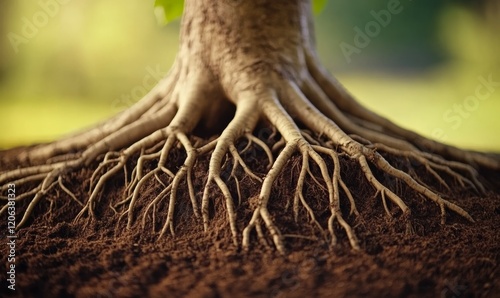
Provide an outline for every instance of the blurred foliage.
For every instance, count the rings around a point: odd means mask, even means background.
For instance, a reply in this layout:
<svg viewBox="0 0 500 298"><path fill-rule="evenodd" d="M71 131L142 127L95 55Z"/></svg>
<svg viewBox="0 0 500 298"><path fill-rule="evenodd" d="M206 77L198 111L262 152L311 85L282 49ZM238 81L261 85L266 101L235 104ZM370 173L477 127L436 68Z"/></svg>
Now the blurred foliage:
<svg viewBox="0 0 500 298"><path fill-rule="evenodd" d="M41 13L46 12L40 3L60 3L55 0L44 0L37 2L3 0L0 4L0 33L5 37L0 40L0 126L0 148L50 140L104 119L139 100L170 67L178 48L179 21L175 21L166 26L158 26L154 14L154 1L114 0L60 1L65 3L53 8L45 23ZM392 0L352 1L330 0L316 19L318 49L323 62L363 103L406 127L453 144L480 149L500 150L500 140L495 132L500 130L500 121L496 115L500 109L500 90L495 90L471 112L461 115L460 124L445 117L457 105L463 104L468 97L473 96L479 84L478 78L492 76L494 82L500 82L500 42L498 28L490 22L499 18L484 17L484 6L480 9L457 5L457 1L405 0L398 1L403 8L400 13L391 15L390 23L371 39L369 45L353 55L349 64L340 46L342 42L353 44L356 34L354 27L363 29L374 20L373 14L387 9ZM38 32L19 45L17 54L10 38L15 34L22 36L27 23L34 24Z"/></svg>
<svg viewBox="0 0 500 298"><path fill-rule="evenodd" d="M328 1L329 0L312 0L312 9L314 14L319 14L325 7Z"/></svg>
<svg viewBox="0 0 500 298"><path fill-rule="evenodd" d="M160 23L165 24L173 21L181 17L184 5L184 0L155 0L155 8L156 8L155 12ZM316 15L324 8L328 0L312 0L312 5L313 11ZM234 2L236 3L242 0L224 0L230 2Z"/></svg>
<svg viewBox="0 0 500 298"><path fill-rule="evenodd" d="M184 0L155 0L155 10L158 19L160 23L166 23L171 22L181 17L184 5Z"/></svg>

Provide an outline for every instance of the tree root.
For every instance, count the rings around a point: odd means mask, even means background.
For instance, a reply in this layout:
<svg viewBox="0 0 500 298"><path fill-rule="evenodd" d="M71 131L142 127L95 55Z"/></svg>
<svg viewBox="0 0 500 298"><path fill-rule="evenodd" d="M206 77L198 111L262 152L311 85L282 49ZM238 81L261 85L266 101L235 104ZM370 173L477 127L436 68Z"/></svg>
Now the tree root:
<svg viewBox="0 0 500 298"><path fill-rule="evenodd" d="M29 201L17 229L26 224L36 206L56 185L73 201L82 208L74 221L92 220L96 218L95 209L106 183L120 172L124 172L125 196L112 204L111 208L127 221L127 229L135 229L137 221L144 229L151 220L154 232L160 237L175 236L176 207L179 203L179 188L185 184L194 220L201 223L206 232L210 229L209 203L213 200L222 199L234 246L249 249L255 236L262 245L268 245L267 236L280 253L286 253L285 238L310 236L282 234L270 208L271 191L278 177L294 154L300 154L302 161L294 194L290 201L294 220L300 225L300 213L304 211L313 227L334 246L338 243L338 228L342 230L354 250L361 249L355 230L342 212L341 197L347 198L349 205L349 216L360 217L354 196L342 177L340 156L347 157L358 164L366 180L376 193L388 217L392 217L399 213L407 223L407 232L412 232L411 211L404 199L378 180L372 169L404 183L425 201L433 201L441 210L441 223L445 223L447 209L472 222L472 217L464 210L422 182L413 170L407 173L390 164L381 154L418 162L444 189L451 190L450 179L483 195L486 190L479 180L475 164L500 170L499 161L482 154L463 151L432 141L400 128L367 110L354 101L340 85L321 70L310 54L307 59L308 71L300 82L270 76L262 81L272 81L276 88L268 89L257 81L258 90L240 92L237 99L231 99L236 105L236 114L218 138L206 144L195 142L188 136L202 119L212 103L206 96L222 96L214 83L205 73L190 73L191 79L174 67L173 73L134 107L109 121L91 130L55 143L38 147L21 155L20 160L48 160L47 163L0 173L1 190L4 194L10 183L33 188L17 196L16 201ZM238 169L255 182L262 184L251 218L241 232L238 228L237 208L247 199L242 196ZM91 175L88 198L82 200L63 184L62 178L70 172L89 166L96 161L101 162ZM327 192L329 217L326 223L321 221L303 190L308 177ZM268 170L265 174L255 172L247 164L242 155L252 146L258 146L267 156ZM200 198L193 179L193 171L201 156L211 154L207 179ZM261 118L265 118L282 137L272 146L252 134ZM140 207L141 193L151 183L155 183L163 188L155 198ZM178 145L187 155L179 168L169 166L169 157ZM135 155L137 162L129 175L128 163ZM247 139L247 145L241 150L236 145L241 138ZM7 212L7 197L1 197L3 204L0 214ZM156 221L163 219L161 231L155 231ZM144 164L156 162L156 167L150 170ZM224 179L223 169L230 167L230 174ZM234 181L236 191L232 192L227 184ZM222 196L215 195L212 185L217 186ZM319 169L319 176L313 175L312 167ZM441 155L451 157L452 161L444 159ZM166 214L159 214L161 209L166 209ZM390 201L398 210L391 209ZM141 220L136 219L139 211Z"/></svg>

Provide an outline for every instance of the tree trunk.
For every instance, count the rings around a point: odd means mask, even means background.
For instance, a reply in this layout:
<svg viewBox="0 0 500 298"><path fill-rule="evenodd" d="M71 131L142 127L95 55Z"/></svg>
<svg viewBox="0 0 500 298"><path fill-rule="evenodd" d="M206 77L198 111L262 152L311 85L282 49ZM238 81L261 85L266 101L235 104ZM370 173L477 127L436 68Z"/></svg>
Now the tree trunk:
<svg viewBox="0 0 500 298"><path fill-rule="evenodd" d="M201 219L205 230L210 229L209 201L217 199L210 185L215 184L220 189L234 244L248 248L255 231L261 240L265 237L262 226L266 228L276 248L283 253L285 249L280 229L274 224L272 210L268 208L273 185L289 160L297 153L303 160L293 200L293 216L299 222L299 212L304 209L315 226L336 244L335 225L340 226L346 233L352 248L360 249L354 230L344 218L340 202L349 201L351 213L358 216L356 200L342 179L341 165L348 160L356 162L366 181L378 194L389 217L399 212L407 223L408 232L412 231L410 209L402 197L378 180L372 169L388 177L404 183L423 198L439 205L443 223L448 209L472 221L468 213L423 183L411 168L398 168L387 162L386 157L410 160L423 166L436 181L451 192L449 181L458 181L461 187L481 193L485 191L474 166L500 170L500 161L484 154L465 151L429 140L402 128L364 108L333 78L321 66L315 50L310 1L302 0L232 0L186 0L182 22L179 54L168 76L135 106L90 130L62 140L28 150L19 156L21 160L44 164L0 173L0 183L6 187L10 183L25 184L37 182L20 226L24 225L40 199L56 185L83 207L76 219L93 218L96 201L106 182L125 168L127 198L117 200L115 209L128 217L128 229L137 227L135 216L142 186L160 173L171 177L165 189L140 212L146 221L150 212L155 213L157 204L165 204L163 197L169 195L168 210L160 236L175 232L174 219L179 186L186 185L194 216ZM237 194L228 187L220 172L232 163L231 179L237 182L243 178L235 176L235 169L240 167L249 178L262 183L260 194L252 210L252 217L243 231L238 230L234 196L242 197L238 186ZM302 191L311 174L310 161L320 169L320 176L311 178L324 186L330 216L327 222L319 222ZM91 179L90 197L81 203L73 193L62 185L61 178L71 171L90 166L96 161L100 162ZM235 144L241 139L247 139L249 145L261 148L270 164L266 174L255 173L247 166ZM197 196L193 184L192 171L202 156L210 154L209 171L202 198ZM266 121L282 137L273 147L253 135L260 119ZM186 158L181 168L168 168L167 160L177 145L185 150ZM221 134L209 143L193 142L192 131ZM157 160L157 167L149 171L143 167L147 160ZM127 164L138 155L132 174L128 175ZM4 205L0 213L6 212L8 205Z"/></svg>
<svg viewBox="0 0 500 298"><path fill-rule="evenodd" d="M227 98L235 104L242 100L241 92L247 90L270 89L274 88L273 81L282 80L289 80L298 81L305 75L301 74L306 70L305 48L310 48L310 41L309 24L311 20L308 1L219 1L215 0L203 1L188 1L186 3L185 11L182 23L180 53L178 59L182 65L191 65L190 71L204 71L203 77L219 85Z"/></svg>

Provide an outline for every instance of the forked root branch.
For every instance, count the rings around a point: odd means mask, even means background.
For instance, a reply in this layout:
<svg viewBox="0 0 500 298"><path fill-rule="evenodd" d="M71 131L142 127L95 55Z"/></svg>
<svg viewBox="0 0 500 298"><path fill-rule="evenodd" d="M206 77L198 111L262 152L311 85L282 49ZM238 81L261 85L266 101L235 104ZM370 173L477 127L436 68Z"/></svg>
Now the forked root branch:
<svg viewBox="0 0 500 298"><path fill-rule="evenodd" d="M128 112L99 128L100 132L85 133L93 143L87 150L75 155L63 149L83 147L82 141L73 138L36 149L33 154L37 158L43 156L50 158L46 164L13 170L0 173L0 190L4 193L10 183L33 187L28 191L17 196L16 201L29 201L17 228L26 224L35 207L54 187L58 187L81 208L74 221L91 220L96 218L95 212L106 184L120 172L124 173L124 196L112 202L111 207L119 216L118 225L125 219L129 230L152 223L152 231L161 237L174 236L176 232L177 207L183 199L191 208L193 220L203 226L204 231L210 230L210 203L219 199L224 209L233 244L248 249L256 238L263 245L273 244L280 253L286 253L285 238L303 237L316 240L315 235L283 235L274 211L270 206L272 188L294 154L300 154L302 162L293 196L288 200L294 220L300 225L303 213L317 234L336 246L341 231L355 251L361 248L354 229L349 221L360 216L356 203L359 199L353 195L342 175L341 164L345 157L357 163L368 183L373 189L388 217L401 216L408 221L407 231L411 231L411 211L405 199L378 180L373 171L404 183L424 200L435 203L441 211L441 219L444 224L447 211L452 211L472 222L472 217L464 210L422 182L415 173L408 174L390 164L381 154L416 161L447 190L451 190L450 180L481 193L486 192L474 168L459 161L449 161L438 155L419 150L426 141L420 137L414 145L409 137L416 137L361 109L357 112L344 90L330 80L308 59L309 72L300 83L272 75L255 82L256 90L239 92L232 100L236 105L236 114L218 138L206 144L192 141L189 134L202 121L212 102L200 100L208 95L219 96L213 80L207 80L205 74L195 72L189 80L183 72L174 71L174 81L169 81ZM88 198L79 198L64 184L62 179L67 173L89 166L94 162L100 162L91 176ZM252 215L241 232L237 210L247 198L243 197L241 174L261 185L256 204L250 204ZM259 119L266 119L281 136L281 140L271 145L253 135ZM309 178L324 191L325 210L316 211L304 189ZM251 145L264 152L268 173L258 173L244 157ZM202 189L197 189L194 174L201 157L211 154L206 181ZM487 164L487 157L450 150L454 156ZM155 197L146 202L142 192L152 185L161 189ZM185 157L179 166L170 160L175 150L185 152ZM7 197L2 197L1 215L8 211ZM238 150L237 142L244 137L248 143L246 147ZM330 216L322 223L317 214L327 211ZM180 187L186 187L185 196L178 195ZM436 145L436 151L447 150L444 145ZM492 159L491 164L495 170L499 163ZM162 229L156 232L155 226L161 222ZM319 169L319 174L313 175L312 167ZM269 80L276 88L268 90ZM366 124L371 121L376 124L371 128ZM57 151L60 155L50 153L50 148ZM385 128L392 134L382 134ZM139 216L141 225L136 225ZM343 214L347 207L349 214Z"/></svg>

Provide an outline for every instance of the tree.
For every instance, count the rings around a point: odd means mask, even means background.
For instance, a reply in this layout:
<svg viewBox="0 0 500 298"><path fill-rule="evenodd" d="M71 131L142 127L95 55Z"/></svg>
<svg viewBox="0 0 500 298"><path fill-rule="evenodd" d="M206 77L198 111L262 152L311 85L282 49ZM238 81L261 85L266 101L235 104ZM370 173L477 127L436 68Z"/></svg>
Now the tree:
<svg viewBox="0 0 500 298"><path fill-rule="evenodd" d="M179 187L186 185L194 217L200 218L206 231L210 228L209 203L213 200L212 183L221 191L234 245L250 246L254 231L262 238L264 226L278 251L285 253L284 240L268 209L273 185L289 160L295 155L300 155L302 164L297 180L292 212L297 221L299 212L305 211L311 222L335 243L335 230L339 227L344 230L353 249L359 249L359 243L341 208L341 196L349 200L351 213L357 215L356 200L344 181L342 167L355 163L366 179L366 183L375 189L390 216L389 201L399 210L406 223L407 231L411 232L411 211L404 199L377 178L382 175L401 181L427 201L439 205L444 223L448 209L471 221L472 217L464 210L419 180L418 176L388 162L388 158L408 159L420 164L444 187L450 189L446 179L456 179L463 187L485 192L477 168L500 170L500 160L491 155L463 150L433 141L398 126L360 105L339 82L323 69L316 54L311 6L309 0L249 1L186 0L181 25L181 36L179 53L169 74L136 105L91 129L57 141L24 150L17 157L18 162L28 166L0 173L0 182L4 191L11 185L34 185L32 190L16 197L18 201L29 200L18 228L26 224L35 207L47 192L56 186L83 206L75 220L92 220L99 195L110 178L125 170L127 195L115 205L117 210L128 219L127 226L130 230L136 226L137 207L142 188L160 174L170 177L163 191L142 210L144 219L168 193L168 211L159 235L173 233ZM239 166L249 178L262 183L260 193L253 206L251 219L242 231L238 229L234 198L221 172L232 165L231 178L238 182L234 172ZM99 162L90 179L91 189L89 197L82 203L63 183L62 176ZM326 188L329 216L326 222L321 221L310 206L302 191L308 177ZM236 145L245 138L247 146L257 146L266 154L269 165L266 174L253 173L240 154L246 149ZM193 184L193 169L206 155L210 156L207 177L202 197L197 197ZM261 122L267 123L281 138L272 148L253 134ZM186 157L180 168L168 167L168 161L177 145L184 149ZM221 134L213 140L200 141L193 136L194 131ZM144 165L148 161L156 161L156 168L146 172ZM127 169L132 159L134 168L130 175ZM0 213L6 213L10 204L4 204ZM312 167L319 169L318 177L313 176Z"/></svg>

